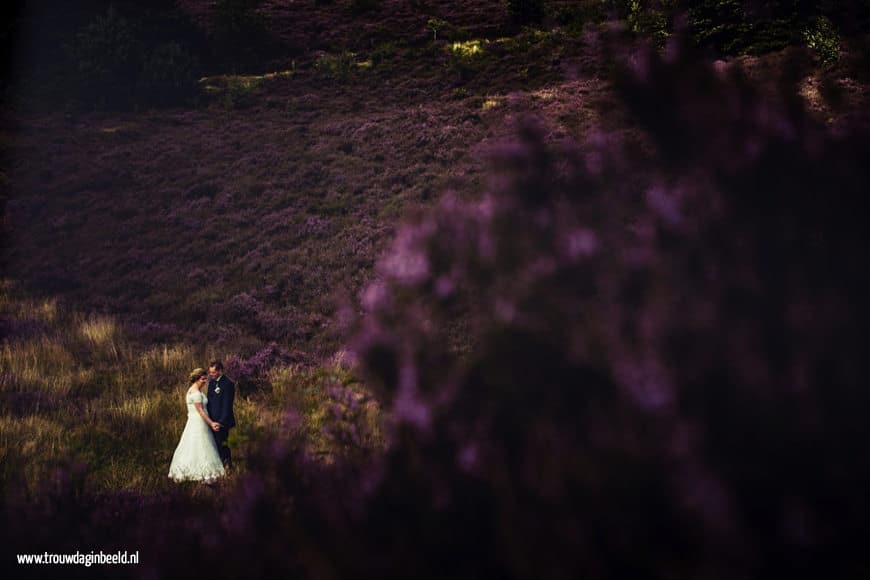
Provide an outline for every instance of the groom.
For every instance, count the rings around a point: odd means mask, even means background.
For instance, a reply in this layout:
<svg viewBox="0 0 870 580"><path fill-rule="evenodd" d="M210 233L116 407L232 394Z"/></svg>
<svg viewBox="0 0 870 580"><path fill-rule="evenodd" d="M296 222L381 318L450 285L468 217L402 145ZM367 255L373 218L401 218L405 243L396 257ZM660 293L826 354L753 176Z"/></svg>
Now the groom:
<svg viewBox="0 0 870 580"><path fill-rule="evenodd" d="M208 401L206 406L209 417L218 424L213 433L219 451L220 457L226 469L231 465L230 449L227 444L229 429L235 426L235 418L233 412L233 405L235 385L229 378L223 375L223 365L220 360L211 361L208 372L210 380L208 386L207 397Z"/></svg>

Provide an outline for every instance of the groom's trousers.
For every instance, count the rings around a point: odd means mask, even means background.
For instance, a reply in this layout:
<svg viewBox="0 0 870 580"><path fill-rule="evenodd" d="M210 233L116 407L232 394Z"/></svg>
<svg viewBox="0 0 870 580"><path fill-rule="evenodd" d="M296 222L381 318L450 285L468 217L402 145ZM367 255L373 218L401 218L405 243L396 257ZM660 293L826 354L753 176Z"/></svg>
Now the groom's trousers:
<svg viewBox="0 0 870 580"><path fill-rule="evenodd" d="M231 460L229 447L227 442L229 431L228 429L220 429L219 431L213 432L221 460L225 466L229 465Z"/></svg>

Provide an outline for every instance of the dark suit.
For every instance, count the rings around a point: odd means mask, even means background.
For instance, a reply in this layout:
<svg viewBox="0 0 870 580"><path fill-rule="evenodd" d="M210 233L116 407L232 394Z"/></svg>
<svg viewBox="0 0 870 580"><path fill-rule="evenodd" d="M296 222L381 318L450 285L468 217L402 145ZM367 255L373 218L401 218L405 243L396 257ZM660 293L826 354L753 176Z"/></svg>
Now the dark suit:
<svg viewBox="0 0 870 580"><path fill-rule="evenodd" d="M209 416L212 420L221 424L220 431L213 431L222 462L227 466L230 462L230 450L227 444L229 430L236 425L233 410L233 405L235 390L235 384L227 377L222 375L216 380L210 380L207 393L208 402L206 408Z"/></svg>

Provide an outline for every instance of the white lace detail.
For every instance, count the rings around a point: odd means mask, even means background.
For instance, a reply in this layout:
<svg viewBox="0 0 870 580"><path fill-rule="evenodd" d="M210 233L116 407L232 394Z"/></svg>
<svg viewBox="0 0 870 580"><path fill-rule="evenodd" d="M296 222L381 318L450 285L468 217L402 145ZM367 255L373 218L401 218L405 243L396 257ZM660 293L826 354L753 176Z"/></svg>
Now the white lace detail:
<svg viewBox="0 0 870 580"><path fill-rule="evenodd" d="M217 446L212 431L195 408L194 403L207 404L207 396L197 390L189 390L186 395L185 400L188 412L187 422L173 456L168 475L174 481L193 480L211 482L225 474L225 470L219 455Z"/></svg>

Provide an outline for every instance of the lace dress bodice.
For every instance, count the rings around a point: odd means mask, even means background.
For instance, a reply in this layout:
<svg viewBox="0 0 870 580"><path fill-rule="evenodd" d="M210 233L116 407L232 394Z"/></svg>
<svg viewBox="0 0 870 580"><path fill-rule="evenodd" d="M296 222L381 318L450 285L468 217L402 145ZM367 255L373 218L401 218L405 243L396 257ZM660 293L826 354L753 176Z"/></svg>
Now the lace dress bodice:
<svg viewBox="0 0 870 580"><path fill-rule="evenodd" d="M207 395L195 389L188 389L186 396L186 402L188 414L188 417L196 417L202 420L195 407L195 403L202 403L203 407L205 408L208 402Z"/></svg>

